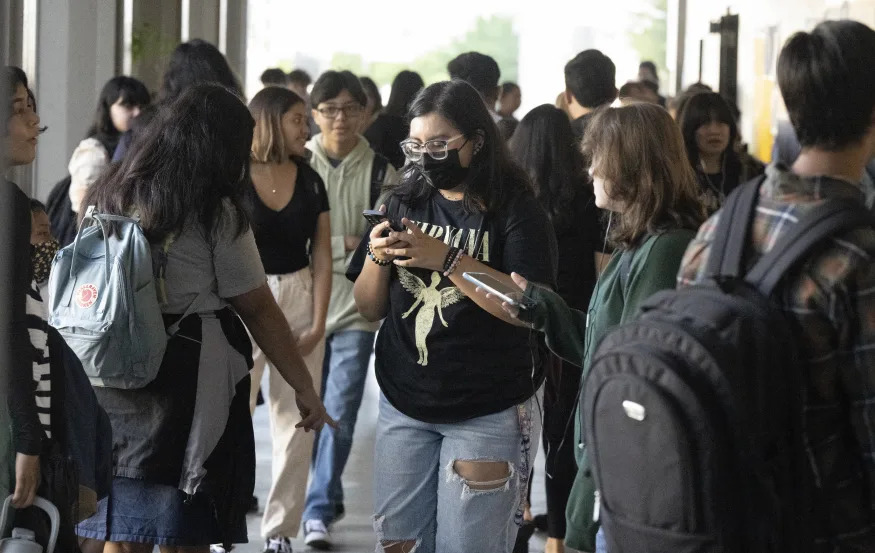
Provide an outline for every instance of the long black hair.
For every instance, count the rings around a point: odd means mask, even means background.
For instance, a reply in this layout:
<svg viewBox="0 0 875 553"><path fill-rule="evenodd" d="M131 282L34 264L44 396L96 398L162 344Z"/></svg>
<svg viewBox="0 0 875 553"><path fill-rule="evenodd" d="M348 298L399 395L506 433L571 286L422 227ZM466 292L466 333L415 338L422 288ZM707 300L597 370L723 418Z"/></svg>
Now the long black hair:
<svg viewBox="0 0 875 553"><path fill-rule="evenodd" d="M230 67L225 57L215 46L201 39L194 39L178 45L172 54L163 78L162 88L159 96L162 101L172 100L190 87L200 83L217 83L229 89L242 99L244 98L242 87Z"/></svg>
<svg viewBox="0 0 875 553"><path fill-rule="evenodd" d="M698 175L704 174L696 137L697 130L704 125L714 122L724 123L730 128L729 144L723 154L722 162L724 169L725 182L734 187L738 182L741 174L741 163L735 148L738 137L738 127L730 106L719 93L709 92L701 92L690 97L684 105L682 111L679 115L680 125L689 161L691 165Z"/></svg>
<svg viewBox="0 0 875 553"><path fill-rule="evenodd" d="M408 70L404 70L397 74L392 83L389 99L383 111L384 114L400 117L404 117L411 103L418 93L424 86L424 81L418 73Z"/></svg>
<svg viewBox="0 0 875 553"><path fill-rule="evenodd" d="M410 108L408 120L434 113L444 118L470 140L480 137L483 141L480 150L473 155L464 187L464 208L469 212L493 213L503 208L523 191L531 189L526 175L510 158L503 140L479 93L465 81L455 80L435 83L418 94ZM424 177L419 163L408 163L398 186L394 188L396 194L408 205L416 205L432 196L435 190Z"/></svg>
<svg viewBox="0 0 875 553"><path fill-rule="evenodd" d="M111 106L120 100L122 106L133 107L146 107L152 99L146 85L137 79L126 76L118 76L109 80L102 89L95 112L94 121L87 133L88 137L100 136L111 137L118 137L120 133L113 124L110 112Z"/></svg>
<svg viewBox="0 0 875 553"><path fill-rule="evenodd" d="M242 201L245 187L249 182L249 159L254 123L249 111L233 90L214 84L200 84L190 88L174 101L161 104L153 121L134 137L130 151L121 163L112 165L89 190L84 201L86 205L96 205L100 211L124 215L134 209L138 210L145 233L152 242L163 240L168 234L181 232L189 223L199 222L207 236L223 225L223 202L229 199L235 210L238 235L246 230L248 220Z"/></svg>
<svg viewBox="0 0 875 553"><path fill-rule="evenodd" d="M569 226L573 221L576 195L590 189L586 175L584 158L573 132L569 119L565 113L551 104L544 104L531 110L520 122L509 144L510 155L528 174L536 196L557 230Z"/></svg>

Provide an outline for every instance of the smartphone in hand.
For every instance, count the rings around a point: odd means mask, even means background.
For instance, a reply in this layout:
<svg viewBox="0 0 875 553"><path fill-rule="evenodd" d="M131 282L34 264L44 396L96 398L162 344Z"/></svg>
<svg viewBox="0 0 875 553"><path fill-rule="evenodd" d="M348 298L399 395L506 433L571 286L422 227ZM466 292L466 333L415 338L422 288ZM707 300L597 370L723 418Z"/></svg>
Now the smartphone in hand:
<svg viewBox="0 0 875 553"><path fill-rule="evenodd" d="M495 296L512 306L522 309L527 309L534 306L534 301L530 298L524 295L522 291L516 287L511 287L487 273L479 272L464 272L462 276L466 280Z"/></svg>
<svg viewBox="0 0 875 553"><path fill-rule="evenodd" d="M393 231L402 232L407 229L398 221L391 221L386 214L377 210L366 210L362 213L364 217L372 227L377 225L387 220L390 220L390 227Z"/></svg>

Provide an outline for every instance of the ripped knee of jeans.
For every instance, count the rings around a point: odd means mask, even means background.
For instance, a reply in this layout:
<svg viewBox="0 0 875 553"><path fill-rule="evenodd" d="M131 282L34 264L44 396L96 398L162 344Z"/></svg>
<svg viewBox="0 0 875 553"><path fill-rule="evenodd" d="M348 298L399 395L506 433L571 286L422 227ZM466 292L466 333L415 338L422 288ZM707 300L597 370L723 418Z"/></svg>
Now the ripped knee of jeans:
<svg viewBox="0 0 875 553"><path fill-rule="evenodd" d="M374 553L415 553L421 543L421 539L409 540L389 540L385 539L383 527L385 520L385 516L379 515L374 515L373 520L374 530L378 540L378 544Z"/></svg>
<svg viewBox="0 0 875 553"><path fill-rule="evenodd" d="M506 461L484 460L451 460L446 468L448 482L459 482L463 485L462 496L480 494L506 492L510 491L515 469L512 463Z"/></svg>

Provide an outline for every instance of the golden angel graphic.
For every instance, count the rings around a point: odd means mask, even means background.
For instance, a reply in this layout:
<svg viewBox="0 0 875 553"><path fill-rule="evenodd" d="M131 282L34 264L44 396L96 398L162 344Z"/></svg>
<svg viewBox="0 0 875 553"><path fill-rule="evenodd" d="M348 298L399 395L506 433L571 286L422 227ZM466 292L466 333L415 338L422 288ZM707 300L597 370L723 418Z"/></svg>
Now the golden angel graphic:
<svg viewBox="0 0 875 553"><path fill-rule="evenodd" d="M405 290L415 297L415 302L409 310L401 316L405 319L419 307L415 322L415 338L419 357L418 364L428 366L428 351L426 339L434 323L435 309L444 327L449 327L442 314L442 309L458 302L465 298L464 293L456 287L446 287L438 291L437 287L441 280L440 272L432 272L430 286L426 287L425 282L401 266L398 270L400 281Z"/></svg>

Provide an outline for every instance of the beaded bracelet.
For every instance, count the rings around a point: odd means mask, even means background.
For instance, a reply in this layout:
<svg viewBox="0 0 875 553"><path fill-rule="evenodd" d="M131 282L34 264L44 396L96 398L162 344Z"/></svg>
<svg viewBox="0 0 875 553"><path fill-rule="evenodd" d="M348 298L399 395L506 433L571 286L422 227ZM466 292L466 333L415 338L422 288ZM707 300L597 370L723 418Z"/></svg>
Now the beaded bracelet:
<svg viewBox="0 0 875 553"><path fill-rule="evenodd" d="M444 261L442 270L445 274L449 270L450 266L460 250L458 247L450 247L448 251L447 255Z"/></svg>
<svg viewBox="0 0 875 553"><path fill-rule="evenodd" d="M392 261L386 260L381 260L377 258L372 249L370 243L368 243L367 248L367 254L370 259L377 265L383 267L390 265Z"/></svg>
<svg viewBox="0 0 875 553"><path fill-rule="evenodd" d="M443 273L445 277L449 277L458 267L462 259L466 255L463 250L460 250L454 259L449 269Z"/></svg>

